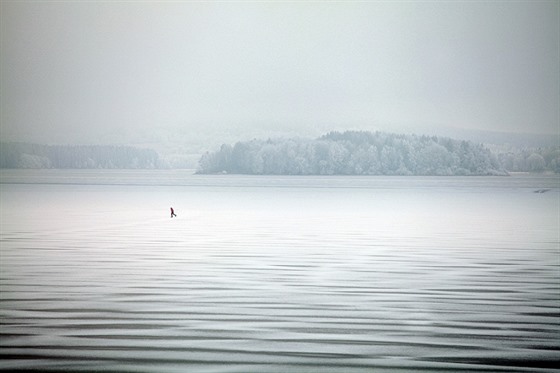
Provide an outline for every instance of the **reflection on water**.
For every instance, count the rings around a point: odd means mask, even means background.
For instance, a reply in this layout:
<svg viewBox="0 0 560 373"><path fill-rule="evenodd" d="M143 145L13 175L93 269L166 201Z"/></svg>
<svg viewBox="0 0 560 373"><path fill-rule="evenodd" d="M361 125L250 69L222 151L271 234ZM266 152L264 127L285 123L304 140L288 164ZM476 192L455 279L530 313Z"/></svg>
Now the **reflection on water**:
<svg viewBox="0 0 560 373"><path fill-rule="evenodd" d="M1 370L163 372L285 372L456 371L553 371L560 347L559 195L558 178L266 178L180 175L170 179L168 174L112 173L96 186L94 173L51 172L36 176L17 172L3 177L1 186ZM179 217L170 220L168 207L173 206ZM545 193L532 193L543 188L552 189Z"/></svg>

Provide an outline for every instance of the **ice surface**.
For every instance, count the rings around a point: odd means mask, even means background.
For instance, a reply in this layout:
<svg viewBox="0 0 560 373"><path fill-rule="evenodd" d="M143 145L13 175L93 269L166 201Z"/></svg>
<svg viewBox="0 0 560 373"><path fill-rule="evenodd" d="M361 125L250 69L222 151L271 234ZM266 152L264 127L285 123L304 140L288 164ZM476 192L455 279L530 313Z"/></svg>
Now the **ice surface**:
<svg viewBox="0 0 560 373"><path fill-rule="evenodd" d="M556 177L463 178L198 176L172 171L132 172L44 171L2 171L1 198L1 330L0 369L141 371L146 372L308 372L411 371L451 370L456 371L547 371L557 359L560 346L559 189ZM179 217L169 219L169 207L173 206ZM546 187L548 193L532 193Z"/></svg>

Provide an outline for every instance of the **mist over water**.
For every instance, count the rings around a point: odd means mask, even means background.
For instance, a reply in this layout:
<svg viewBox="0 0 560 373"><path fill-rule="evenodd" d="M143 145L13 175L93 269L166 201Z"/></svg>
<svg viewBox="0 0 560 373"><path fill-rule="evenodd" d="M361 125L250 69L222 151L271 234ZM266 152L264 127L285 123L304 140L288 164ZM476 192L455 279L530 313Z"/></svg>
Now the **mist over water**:
<svg viewBox="0 0 560 373"><path fill-rule="evenodd" d="M299 372L422 371L551 371L558 360L560 324L559 218L560 192L557 176L463 177L281 177L192 175L184 171L1 171L0 293L1 330L0 370L162 372ZM168 207L173 206L178 217L170 219Z"/></svg>

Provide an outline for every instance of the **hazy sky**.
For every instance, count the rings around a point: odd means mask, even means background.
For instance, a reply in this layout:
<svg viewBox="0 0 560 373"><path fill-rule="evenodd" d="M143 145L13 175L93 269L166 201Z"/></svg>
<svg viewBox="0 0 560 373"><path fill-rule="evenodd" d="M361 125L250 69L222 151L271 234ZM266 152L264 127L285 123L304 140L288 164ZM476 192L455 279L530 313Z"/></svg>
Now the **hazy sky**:
<svg viewBox="0 0 560 373"><path fill-rule="evenodd" d="M255 130L326 128L353 128L413 131L430 125L521 132L558 133L560 113L559 1L492 1L298 2L144 2L1 1L1 139L41 142L96 140L114 132L150 131L159 127L188 129L194 132L233 126L250 134Z"/></svg>

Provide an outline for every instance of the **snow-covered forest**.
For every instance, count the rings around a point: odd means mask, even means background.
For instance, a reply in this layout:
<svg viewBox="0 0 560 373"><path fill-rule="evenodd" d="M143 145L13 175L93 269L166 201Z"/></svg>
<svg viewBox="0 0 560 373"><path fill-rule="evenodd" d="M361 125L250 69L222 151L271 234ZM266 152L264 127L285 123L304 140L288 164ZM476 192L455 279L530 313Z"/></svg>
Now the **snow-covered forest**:
<svg viewBox="0 0 560 373"><path fill-rule="evenodd" d="M159 168L161 164L158 154L154 150L123 146L79 145L74 146L66 145L45 145L21 143L0 143L0 168L63 168L82 169L95 168L118 169L134 169Z"/></svg>
<svg viewBox="0 0 560 373"><path fill-rule="evenodd" d="M366 132L348 131L343 133L331 132L319 138L312 140L303 139L255 140L237 143L233 146L223 145L218 152L205 154L200 161L200 173L221 172L251 174L284 174L307 175L311 174L326 175L340 174L357 175L483 175L504 173L496 157L486 148L469 142L435 137L390 134L381 132Z"/></svg>
<svg viewBox="0 0 560 373"><path fill-rule="evenodd" d="M341 174L354 175L501 175L510 172L551 172L560 173L560 147L522 147L510 145L484 145L469 141L456 140L446 137L407 135L380 132L348 131L344 132L331 132L318 138L285 137L265 140L240 141L232 145L224 144L216 152L206 152L199 160L198 173L215 173L325 175ZM177 162L152 150L128 146L88 145L48 145L2 142L0 146L0 168L67 168L84 169L88 168L127 169L182 168Z"/></svg>
<svg viewBox="0 0 560 373"><path fill-rule="evenodd" d="M486 147L480 144L443 137L393 134L381 132L348 131L343 133L331 132L316 139L303 139L299 138L241 141L232 146L225 144L216 152L209 152L201 157L198 173L282 174L307 175L432 175L505 175L508 171L543 171L549 169L557 172L560 164L559 152L548 161L540 154L493 153ZM515 168L508 169L512 157L518 160Z"/></svg>
<svg viewBox="0 0 560 373"><path fill-rule="evenodd" d="M552 147L526 147L520 148L509 145L495 146L497 145L489 146L493 153L497 155L499 161L503 168L511 172L549 172L560 173L560 146Z"/></svg>

